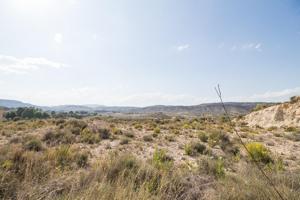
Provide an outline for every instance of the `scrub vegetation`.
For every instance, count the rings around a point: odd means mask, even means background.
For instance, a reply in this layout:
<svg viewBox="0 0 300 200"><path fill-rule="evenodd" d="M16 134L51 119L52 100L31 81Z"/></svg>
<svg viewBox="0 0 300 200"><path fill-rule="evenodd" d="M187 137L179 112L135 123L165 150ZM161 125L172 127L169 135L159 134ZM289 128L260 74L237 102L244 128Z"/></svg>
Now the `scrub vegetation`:
<svg viewBox="0 0 300 200"><path fill-rule="evenodd" d="M91 116L80 119L69 117L49 117L41 119L23 117L16 119L4 118L0 123L0 199L97 199L137 199L176 199L183 200L206 199L220 200L261 199L278 199L277 195L262 176L255 166L253 159L247 154L233 133L232 127L220 117L159 117L145 116L141 117ZM300 194L299 151L296 151L299 140L289 139L296 129L287 128L265 129L258 127L250 127L244 123L236 121L236 126L250 152L286 199L299 199Z"/></svg>

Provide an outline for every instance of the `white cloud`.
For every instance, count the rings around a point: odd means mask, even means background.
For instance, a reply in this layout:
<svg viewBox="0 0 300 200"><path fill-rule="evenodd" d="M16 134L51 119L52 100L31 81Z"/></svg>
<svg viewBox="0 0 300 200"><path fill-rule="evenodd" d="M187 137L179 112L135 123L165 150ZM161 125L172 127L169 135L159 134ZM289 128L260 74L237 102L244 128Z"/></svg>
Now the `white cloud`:
<svg viewBox="0 0 300 200"><path fill-rule="evenodd" d="M88 87L71 88L67 88L54 90L32 91L21 91L17 93L13 91L0 91L0 95L4 98L13 99L18 99L27 102L39 105L52 105L75 104L96 104L112 106L138 106L161 105L194 105L207 102L211 102L211 99L201 98L196 96L185 94L172 94L156 92L143 93L131 94L121 94L123 89L118 87L114 88L110 88L115 92L107 91L106 89L102 89L94 87Z"/></svg>
<svg viewBox="0 0 300 200"><path fill-rule="evenodd" d="M261 46L263 45L260 43L247 43L241 46L243 47L240 47L244 50L251 50L262 51Z"/></svg>
<svg viewBox="0 0 300 200"><path fill-rule="evenodd" d="M286 100L291 97L294 96L299 96L300 94L300 87L295 87L297 88L286 89L279 91L272 91L274 92L269 91L265 93L261 94L256 94L250 97L252 99L265 99L270 100L274 99L274 100L278 99L282 99Z"/></svg>
<svg viewBox="0 0 300 200"><path fill-rule="evenodd" d="M190 46L189 44L182 44L184 45L180 45L176 47L176 50L179 52L186 50L191 47Z"/></svg>
<svg viewBox="0 0 300 200"><path fill-rule="evenodd" d="M262 50L262 44L260 43L244 43L246 44L238 45L232 45L230 49L232 51L240 50L241 51L256 51L261 52Z"/></svg>
<svg viewBox="0 0 300 200"><path fill-rule="evenodd" d="M30 57L22 58L17 58L12 56L0 55L0 71L3 71L9 73L26 73L30 71L34 71L39 69L42 68L54 68L58 69L67 66L64 64L55 62L48 60L45 58L34 58Z"/></svg>
<svg viewBox="0 0 300 200"><path fill-rule="evenodd" d="M54 36L54 41L58 44L64 43L63 42L63 35L60 33L56 33Z"/></svg>
<svg viewBox="0 0 300 200"><path fill-rule="evenodd" d="M12 99L16 99L39 105L51 105L74 104L96 104L112 106L138 106L161 105L195 105L205 103L218 102L217 96L205 98L187 94L174 94L170 93L154 92L131 94L122 94L123 89L120 87L110 88L113 92L98 88L86 86L88 87L68 88L54 90L32 91L28 91L22 90L17 93L13 91L0 91L0 96L3 98ZM265 93L239 97L226 97L224 93L224 100L227 102L278 102L287 101L292 96L300 95L300 87L289 89L287 89L280 91L265 92Z"/></svg>
<svg viewBox="0 0 300 200"><path fill-rule="evenodd" d="M289 100L291 96L300 96L300 87L295 87L297 88L283 89L285 90L275 91L268 91L264 93L251 95L252 96L246 96L240 97L242 96L236 97L227 98L224 100L229 101L238 101L261 102L281 102Z"/></svg>

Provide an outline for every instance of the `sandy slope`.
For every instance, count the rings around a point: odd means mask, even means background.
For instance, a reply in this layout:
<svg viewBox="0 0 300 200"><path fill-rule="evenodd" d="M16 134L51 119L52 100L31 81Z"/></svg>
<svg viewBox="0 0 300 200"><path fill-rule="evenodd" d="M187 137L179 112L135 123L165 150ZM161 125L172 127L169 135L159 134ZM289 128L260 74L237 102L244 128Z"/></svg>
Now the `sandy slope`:
<svg viewBox="0 0 300 200"><path fill-rule="evenodd" d="M257 125L266 128L274 126L275 127L287 126L287 127L291 126L295 126L300 127L300 96L299 98L298 96L294 102L285 103L269 107L265 109L248 114L245 118L245 122L247 122L249 126L255 126Z"/></svg>

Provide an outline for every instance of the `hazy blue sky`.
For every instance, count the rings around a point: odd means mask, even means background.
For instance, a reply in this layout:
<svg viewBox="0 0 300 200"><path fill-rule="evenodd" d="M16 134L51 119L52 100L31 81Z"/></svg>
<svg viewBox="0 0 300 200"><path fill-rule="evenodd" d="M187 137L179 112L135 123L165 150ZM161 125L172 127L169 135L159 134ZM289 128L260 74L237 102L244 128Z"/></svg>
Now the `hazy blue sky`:
<svg viewBox="0 0 300 200"><path fill-rule="evenodd" d="M133 105L141 106L156 104L197 104L217 100L213 87L220 82L226 101L273 101L284 100L293 95L300 94L300 1L294 0L118 0L0 0L0 98L16 99L40 105L78 104Z"/></svg>

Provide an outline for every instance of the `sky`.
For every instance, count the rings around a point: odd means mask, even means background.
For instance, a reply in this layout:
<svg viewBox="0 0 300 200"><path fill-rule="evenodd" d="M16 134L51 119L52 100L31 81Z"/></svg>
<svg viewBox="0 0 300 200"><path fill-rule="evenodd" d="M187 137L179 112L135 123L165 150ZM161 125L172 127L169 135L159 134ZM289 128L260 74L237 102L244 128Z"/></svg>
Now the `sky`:
<svg viewBox="0 0 300 200"><path fill-rule="evenodd" d="M168 105L194 105L202 103L218 101L214 88L219 83L221 87L225 101L284 101L295 95L300 95L300 1L294 0L134 0L0 0L0 99L13 99L40 105L81 104L91 104L129 106L144 106L161 104Z"/></svg>

